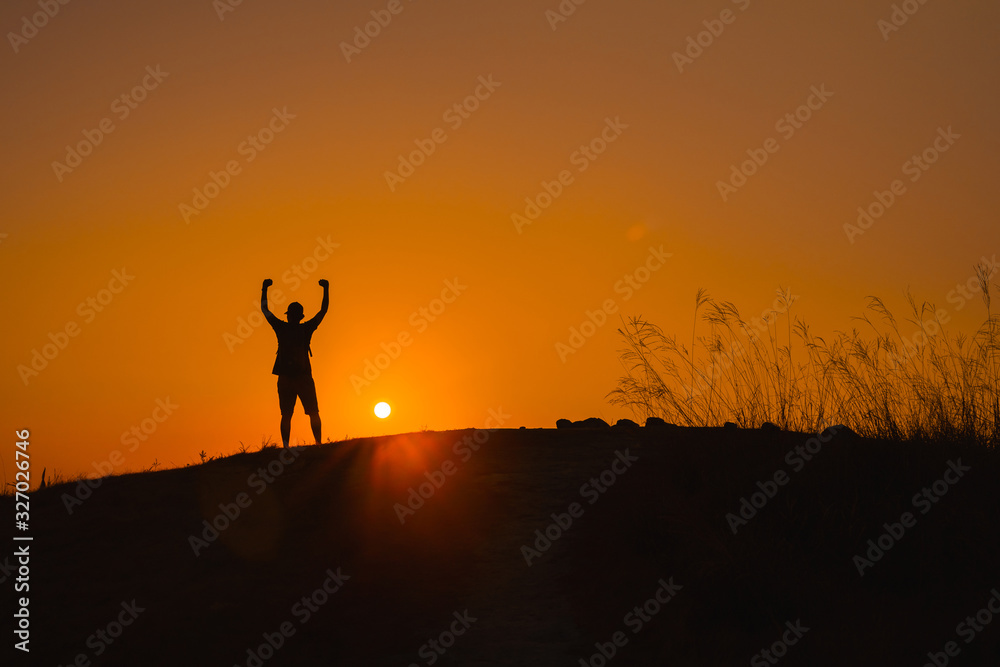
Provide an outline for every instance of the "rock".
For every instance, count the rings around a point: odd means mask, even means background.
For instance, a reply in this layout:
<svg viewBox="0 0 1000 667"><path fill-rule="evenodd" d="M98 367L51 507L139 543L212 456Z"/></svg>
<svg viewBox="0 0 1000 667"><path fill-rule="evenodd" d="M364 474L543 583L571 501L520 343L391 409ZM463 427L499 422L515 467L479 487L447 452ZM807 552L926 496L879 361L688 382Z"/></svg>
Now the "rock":
<svg viewBox="0 0 1000 667"><path fill-rule="evenodd" d="M635 421L628 419L619 419L614 425L614 429L635 430L641 428Z"/></svg>
<svg viewBox="0 0 1000 667"><path fill-rule="evenodd" d="M662 418L656 417L648 417L645 422L645 428L666 428L668 425Z"/></svg>
<svg viewBox="0 0 1000 667"><path fill-rule="evenodd" d="M737 430L738 428L737 424L733 422L728 421L724 423L723 428L727 430Z"/></svg>
<svg viewBox="0 0 1000 667"><path fill-rule="evenodd" d="M575 422L571 425L575 428L590 428L611 429L610 425L602 419L592 417L587 419Z"/></svg>
<svg viewBox="0 0 1000 667"><path fill-rule="evenodd" d="M574 422L567 419L558 419L555 426L559 429L566 429L570 428L579 429L610 429L611 427L607 422L602 419L594 417Z"/></svg>
<svg viewBox="0 0 1000 667"><path fill-rule="evenodd" d="M772 432L772 433L781 431L780 427L769 421L765 421L760 425L760 430L766 432Z"/></svg>

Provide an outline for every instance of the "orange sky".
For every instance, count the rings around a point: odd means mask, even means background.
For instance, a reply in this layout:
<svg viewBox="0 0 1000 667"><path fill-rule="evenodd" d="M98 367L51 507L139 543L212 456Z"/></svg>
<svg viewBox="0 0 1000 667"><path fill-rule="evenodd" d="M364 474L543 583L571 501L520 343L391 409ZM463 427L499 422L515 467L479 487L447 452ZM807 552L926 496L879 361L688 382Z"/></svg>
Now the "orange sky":
<svg viewBox="0 0 1000 667"><path fill-rule="evenodd" d="M627 417L604 401L619 375L617 317L641 314L677 333L690 331L694 293L701 286L752 315L768 308L779 285L800 296L796 309L819 333L847 327L872 293L901 308L903 288L945 306L948 292L973 275L973 264L1000 251L995 196L1000 6L984 0L926 3L892 31L892 2L587 2L557 21L558 1L244 2L234 7L205 0L176 3L69 2L48 19L35 1L11 0L0 11L8 46L0 61L3 86L2 259L4 326L3 422L7 431L31 428L35 468L76 475L120 452L116 471L183 464L278 436L278 404L271 368L276 340L266 324L235 344L240 319L255 313L262 278L315 314L320 302L319 277L331 280L331 311L313 339L313 365L327 437L480 426L500 407L512 426L552 426L559 417ZM561 359L556 346L608 300L616 313L576 352ZM898 179L896 199L881 218L850 242L844 228ZM356 391L351 379L402 333L413 339L369 385ZM752 155L764 163L735 190L721 194L719 184ZM65 344L37 375L23 373L51 337ZM156 415L156 430L129 452L121 436ZM387 22L363 48L346 48L366 21ZM924 170L910 161L935 143L948 149ZM978 302L955 315L959 324L978 324L983 314ZM537 217L526 202L546 191L559 194ZM452 304L434 304L449 280L462 286ZM411 173L399 163L420 145L428 152ZM656 265L638 291L618 281ZM395 408L389 421L375 420L371 407L383 399ZM197 200L213 174L221 186L210 200ZM307 438L307 419L298 411L292 438ZM420 308L439 308L433 323ZM91 313L87 298L106 301ZM169 398L171 415L155 408Z"/></svg>

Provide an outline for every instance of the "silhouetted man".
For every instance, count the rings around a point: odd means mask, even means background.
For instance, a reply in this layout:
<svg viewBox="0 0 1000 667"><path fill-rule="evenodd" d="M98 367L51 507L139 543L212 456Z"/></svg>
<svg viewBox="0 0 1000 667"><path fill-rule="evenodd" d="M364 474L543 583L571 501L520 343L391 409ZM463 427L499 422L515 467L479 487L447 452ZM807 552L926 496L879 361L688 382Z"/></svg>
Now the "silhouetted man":
<svg viewBox="0 0 1000 667"><path fill-rule="evenodd" d="M261 309L266 319L275 332L278 342L278 347L272 373L278 376L277 385L281 415L280 431L284 447L289 447L291 420L297 398L301 401L304 412L309 415L316 444L321 443L321 423L315 386L311 371L310 357L311 353L310 344L311 336L323 319L328 309L329 301L329 283L326 279L318 280L324 291L320 312L313 318L303 323L304 309L299 302L291 302L286 310L287 322L279 319L269 311L267 303L267 290L274 282L267 278L262 284Z"/></svg>

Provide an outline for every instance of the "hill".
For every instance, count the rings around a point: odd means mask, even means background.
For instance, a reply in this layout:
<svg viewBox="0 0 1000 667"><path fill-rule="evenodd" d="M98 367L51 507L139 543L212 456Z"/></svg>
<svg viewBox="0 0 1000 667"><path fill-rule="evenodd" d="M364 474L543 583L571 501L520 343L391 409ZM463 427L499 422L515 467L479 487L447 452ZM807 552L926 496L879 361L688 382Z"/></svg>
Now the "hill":
<svg viewBox="0 0 1000 667"><path fill-rule="evenodd" d="M423 432L305 447L294 455L271 448L179 469L106 478L82 500L71 483L31 494L31 664L46 665L553 665L902 665L942 664L995 665L1000 651L1000 630L979 611L1000 603L1000 507L996 501L999 462L994 451L939 444L889 443L836 434L825 443L809 435L774 431L669 427ZM5 637L10 637L10 614L4 614Z"/></svg>

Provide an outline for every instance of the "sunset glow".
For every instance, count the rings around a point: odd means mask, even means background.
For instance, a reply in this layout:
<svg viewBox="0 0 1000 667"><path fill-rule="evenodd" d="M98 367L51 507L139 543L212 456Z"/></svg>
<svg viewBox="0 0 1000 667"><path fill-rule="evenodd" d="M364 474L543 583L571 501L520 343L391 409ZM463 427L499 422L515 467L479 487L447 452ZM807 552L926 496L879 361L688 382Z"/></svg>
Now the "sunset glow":
<svg viewBox="0 0 1000 667"><path fill-rule="evenodd" d="M5 57L4 160L0 173L5 212L0 245L5 330L4 420L9 429L30 428L38 443L34 465L65 476L93 473L113 458L115 472L182 465L278 437L278 402L271 370L277 343L259 308L259 282L273 277L272 310L283 319L288 302L299 301L310 319L320 307L319 278L330 280L330 311L310 342L324 439L377 434L371 406L388 394L407 410L393 415L393 431L480 427L493 409L512 415L505 426L551 427L557 418L632 417L606 400L621 372L621 319L640 314L689 343L698 287L756 317L770 309L781 286L798 296L793 311L819 335L850 327L872 293L906 313L905 289L946 309L954 327L970 330L986 316L979 295L967 289L975 264L1000 250L993 179L998 170L996 2L925 3L900 26L890 3L676 3L400 2L394 14L382 3L255 3L65 4L41 27L25 27L40 5L19 0L0 9L0 23L15 36ZM297 405L292 438L311 443L308 420Z"/></svg>
<svg viewBox="0 0 1000 667"><path fill-rule="evenodd" d="M3 327L1 506L11 538L0 557L0 583L11 588L0 665L607 665L950 665L995 665L1000 651L998 568L1000 405L1000 122L1000 3L996 0L476 0L191 0L187 2L7 0L0 5L1 53L0 272Z"/></svg>

